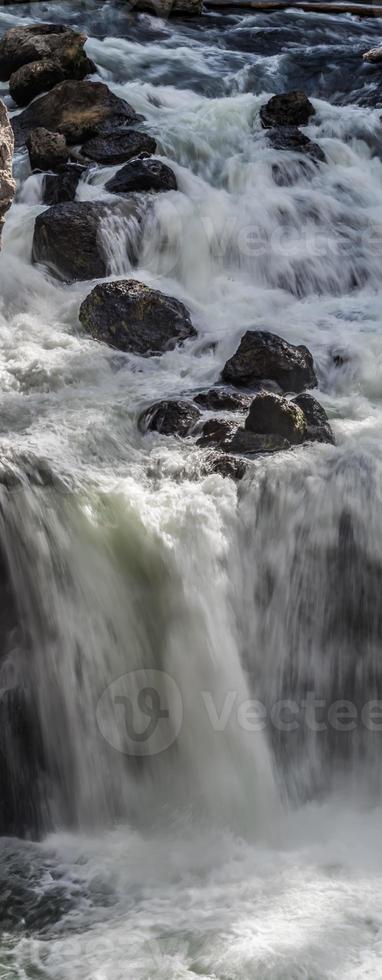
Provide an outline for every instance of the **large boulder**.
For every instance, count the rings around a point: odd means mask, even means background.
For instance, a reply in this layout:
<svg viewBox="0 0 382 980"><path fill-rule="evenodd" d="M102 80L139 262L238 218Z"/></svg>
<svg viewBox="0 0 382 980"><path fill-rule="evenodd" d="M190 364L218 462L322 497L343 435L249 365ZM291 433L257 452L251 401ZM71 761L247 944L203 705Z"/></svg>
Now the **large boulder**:
<svg viewBox="0 0 382 980"><path fill-rule="evenodd" d="M154 139L147 134L132 129L127 131L119 131L113 132L103 137L97 137L84 143L82 150L83 155L94 161L98 162L106 166L119 164L134 157L138 154L143 152L152 153L156 152L156 143Z"/></svg>
<svg viewBox="0 0 382 980"><path fill-rule="evenodd" d="M242 338L236 352L225 364L222 375L223 380L238 386L248 387L256 385L264 379L270 379L278 383L283 391L292 391L299 392L306 388L315 387L317 383L312 356L309 350L303 345L296 346L289 343L278 336L266 331L247 331Z"/></svg>
<svg viewBox="0 0 382 980"><path fill-rule="evenodd" d="M81 79L95 68L93 63L88 59L84 50L86 35L72 30L64 25L46 24L34 24L36 25L17 26L8 30L0 40L0 80L5 81L10 79L11 75L23 66L38 61L53 60L61 64L66 78Z"/></svg>
<svg viewBox="0 0 382 980"><path fill-rule="evenodd" d="M91 202L70 202L56 205L36 216L32 252L32 261L46 264L56 277L66 281L85 280L104 277L109 274L109 265L101 231L103 220L112 213L112 209L101 203ZM132 218L136 221L140 219L140 212L135 201L126 201L121 212L121 204L113 210L127 218ZM136 256L133 244L131 246L130 261L136 261Z"/></svg>
<svg viewBox="0 0 382 980"><path fill-rule="evenodd" d="M307 438L311 441L334 444L334 438L325 409L321 406L319 402L309 394L305 392L293 399L294 404L298 406L302 411L304 415L307 427Z"/></svg>
<svg viewBox="0 0 382 980"><path fill-rule="evenodd" d="M281 126L304 126L308 124L311 117L315 114L315 110L312 104L303 91L297 90L277 95L271 98L260 110L260 116L262 124L264 128L269 128Z"/></svg>
<svg viewBox="0 0 382 980"><path fill-rule="evenodd" d="M61 203L72 201L75 199L77 188L82 175L86 172L86 168L78 164L69 163L61 167L59 173L49 173L44 176L42 188L42 202L50 206Z"/></svg>
<svg viewBox="0 0 382 980"><path fill-rule="evenodd" d="M11 205L15 191L15 182L12 176L13 150L14 145L13 132L4 103L0 99L0 237L6 213Z"/></svg>
<svg viewBox="0 0 382 980"><path fill-rule="evenodd" d="M172 435L185 436L191 433L199 421L201 413L193 403L188 401L164 400L153 404L140 415L138 422L140 429L144 432L151 430L159 432L167 436Z"/></svg>
<svg viewBox="0 0 382 980"><path fill-rule="evenodd" d="M17 145L22 144L30 130L41 126L51 131L62 133L69 144L75 144L102 134L110 128L130 125L134 122L141 121L142 117L137 115L128 103L114 95L104 83L96 82L67 80L56 85L52 90L35 101L12 120Z"/></svg>
<svg viewBox="0 0 382 980"><path fill-rule="evenodd" d="M172 170L158 159L141 159L137 158L131 160L108 181L105 186L108 191L112 193L121 194L135 192L162 191L177 190L177 184L175 176Z"/></svg>
<svg viewBox="0 0 382 980"><path fill-rule="evenodd" d="M98 284L81 305L79 316L82 325L94 338L120 350L146 356L152 354L161 354L175 347L178 343L196 335L187 309L179 300L152 289L140 282L132 280ZM194 406L196 414L200 411Z"/></svg>
<svg viewBox="0 0 382 980"><path fill-rule="evenodd" d="M63 69L58 61L46 60L33 62L20 68L12 74L9 83L9 91L12 98L18 106L25 106L40 94L49 90L65 78Z"/></svg>
<svg viewBox="0 0 382 980"><path fill-rule="evenodd" d="M261 435L275 435L287 440L291 445L300 444L307 438L307 423L303 410L296 404L283 397L269 393L260 393L252 402L245 424L245 430Z"/></svg>
<svg viewBox="0 0 382 980"><path fill-rule="evenodd" d="M26 143L29 155L31 170L47 170L57 167L66 163L69 156L69 152L65 138L61 133L53 133L42 127L30 131L27 138Z"/></svg>

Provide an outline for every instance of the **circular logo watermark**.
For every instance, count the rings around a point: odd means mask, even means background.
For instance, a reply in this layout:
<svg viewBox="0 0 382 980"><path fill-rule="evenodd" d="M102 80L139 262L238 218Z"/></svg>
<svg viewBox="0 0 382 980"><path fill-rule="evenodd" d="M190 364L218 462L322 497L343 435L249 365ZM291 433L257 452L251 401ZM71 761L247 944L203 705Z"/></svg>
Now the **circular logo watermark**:
<svg viewBox="0 0 382 980"><path fill-rule="evenodd" d="M99 730L107 742L118 752L132 756L152 756L165 751L177 738L181 729L183 718L183 703L179 689L175 681L164 671L139 669L127 673L116 679L108 686L99 699L96 710L96 717Z"/></svg>

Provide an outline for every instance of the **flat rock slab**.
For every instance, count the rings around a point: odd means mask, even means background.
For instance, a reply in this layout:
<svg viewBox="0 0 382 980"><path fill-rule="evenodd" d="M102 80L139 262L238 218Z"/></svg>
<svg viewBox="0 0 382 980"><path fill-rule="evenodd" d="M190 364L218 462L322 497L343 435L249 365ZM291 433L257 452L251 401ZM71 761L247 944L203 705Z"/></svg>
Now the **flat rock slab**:
<svg viewBox="0 0 382 980"><path fill-rule="evenodd" d="M132 159L107 182L105 186L107 191L112 193L121 194L135 192L141 192L177 190L177 182L174 173L167 165L156 159L151 158L147 159Z"/></svg>
<svg viewBox="0 0 382 980"><path fill-rule="evenodd" d="M45 264L56 277L69 282L106 277L110 271L102 234L102 221L113 213L140 221L143 212L134 201L126 201L123 205L119 204L112 208L101 203L87 202L77 202L57 204L36 217L32 250L32 261ZM131 245L130 261L137 260Z"/></svg>
<svg viewBox="0 0 382 980"><path fill-rule="evenodd" d="M153 153L156 151L156 143L154 139L148 135L132 129L124 132L114 132L104 137L97 137L84 143L82 147L82 151L83 155L94 161L106 165L115 165L130 159L138 154L142 152Z"/></svg>
<svg viewBox="0 0 382 980"><path fill-rule="evenodd" d="M67 80L56 85L51 91L37 99L27 108L13 118L12 122L17 146L23 144L29 131L38 127L43 127L51 131L62 133L69 144L80 143L105 131L107 127L123 125L127 126L142 120L128 103L114 95L104 83L96 82Z"/></svg>
<svg viewBox="0 0 382 980"><path fill-rule="evenodd" d="M153 354L161 354L175 347L178 343L196 335L187 309L179 300L152 289L135 280L126 280L118 282L98 284L81 305L79 316L82 325L94 338L120 350L146 356ZM195 413L199 410L194 405Z"/></svg>
<svg viewBox="0 0 382 980"><path fill-rule="evenodd" d="M303 345L296 346L289 343L278 336L266 331L247 331L242 338L235 354L226 362L222 374L223 380L238 386L247 387L257 385L264 379L269 379L278 383L283 391L300 392L306 388L315 387L317 383L312 356L309 350Z"/></svg>

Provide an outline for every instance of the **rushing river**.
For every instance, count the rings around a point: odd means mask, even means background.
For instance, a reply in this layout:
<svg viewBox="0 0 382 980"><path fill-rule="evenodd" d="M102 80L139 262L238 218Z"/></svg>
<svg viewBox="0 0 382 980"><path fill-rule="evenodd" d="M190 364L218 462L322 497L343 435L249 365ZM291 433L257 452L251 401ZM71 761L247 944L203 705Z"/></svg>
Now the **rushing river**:
<svg viewBox="0 0 382 980"><path fill-rule="evenodd" d="M88 33L87 51L97 66L97 76L145 117L143 127L158 141L159 155L176 173L179 190L155 197L134 277L184 301L198 331L194 340L163 356L144 359L118 353L83 336L77 312L92 284L64 285L30 261L34 219L41 210L41 177L30 174L26 151L16 154L17 198L7 218L0 264L2 608L0 626L9 644L0 670L2 747L14 768L15 798L8 806L25 814L26 834L38 823L40 842L7 838L0 843L1 977L71 980L184 980L380 980L382 973L382 876L380 770L381 722L363 711L381 696L382 586L382 151L381 68L363 64L361 53L379 42L380 21L297 13L208 15L191 22L130 16L123 3L44 3L0 9L0 32L27 19L70 23ZM242 483L203 473L203 451L191 441L138 432L137 413L154 399L195 392L214 383L246 328L264 328L311 349L319 377L318 397L330 417L337 445L312 445L251 462ZM305 131L324 151L328 162L299 171L288 152L282 158L291 180L275 183L274 165L283 162L260 126L259 109L271 94L299 87L311 97L317 113ZM133 757L109 713L109 690L126 699L159 669L171 709L173 731ZM135 229L115 220L103 228L113 276L131 275L126 246ZM23 690L30 713L21 760L7 734L7 697ZM103 185L118 168L97 168L80 181L77 200L111 200ZM329 708L343 697L348 702L342 727ZM41 751L46 771L28 771L28 759Z"/></svg>

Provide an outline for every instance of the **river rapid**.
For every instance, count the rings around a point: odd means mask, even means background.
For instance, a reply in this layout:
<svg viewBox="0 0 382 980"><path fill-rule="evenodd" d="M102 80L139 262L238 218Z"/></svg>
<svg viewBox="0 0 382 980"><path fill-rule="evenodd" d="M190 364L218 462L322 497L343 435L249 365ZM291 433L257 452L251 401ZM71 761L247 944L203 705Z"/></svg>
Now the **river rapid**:
<svg viewBox="0 0 382 980"><path fill-rule="evenodd" d="M39 726L50 775L41 840L0 840L0 977L75 980L378 980L382 977L381 723L368 724L362 709L381 696L382 476L382 337L381 322L382 186L381 68L362 63L362 53L380 40L381 23L343 15L210 13L192 22L131 15L123 3L84 1L1 7L0 32L24 22L64 22L85 30L99 79L146 117L142 127L157 139L160 158L174 168L179 190L154 197L137 265L132 272L126 246L135 229L122 220L104 225L112 278L132 276L185 302L198 332L194 340L157 358L121 354L83 335L77 313L92 283L62 284L30 260L34 221L41 210L41 176L31 175L26 150L16 153L17 198L7 217L0 263L1 545L9 568L14 626L0 673L1 693L24 687ZM295 343L306 343L314 356L319 383L317 395L329 415L337 445L313 445L251 461L241 483L203 472L203 451L192 441L138 432L137 414L154 399L196 392L215 383L246 328L268 329ZM161 670L173 710L174 738L165 752L155 740L145 758L130 758L108 718L108 689L131 695L130 677ZM271 94L301 87L317 111L305 132L324 150L327 162L300 171L292 154L270 148L258 112ZM103 185L118 168L94 168L78 185L77 200L111 200ZM328 721L329 707L343 697L351 704L352 729ZM34 813L40 776L25 776L27 807ZM276 184L273 169L282 159L291 180ZM321 702L320 724L306 711L309 697ZM1 94L14 110L4 83Z"/></svg>

